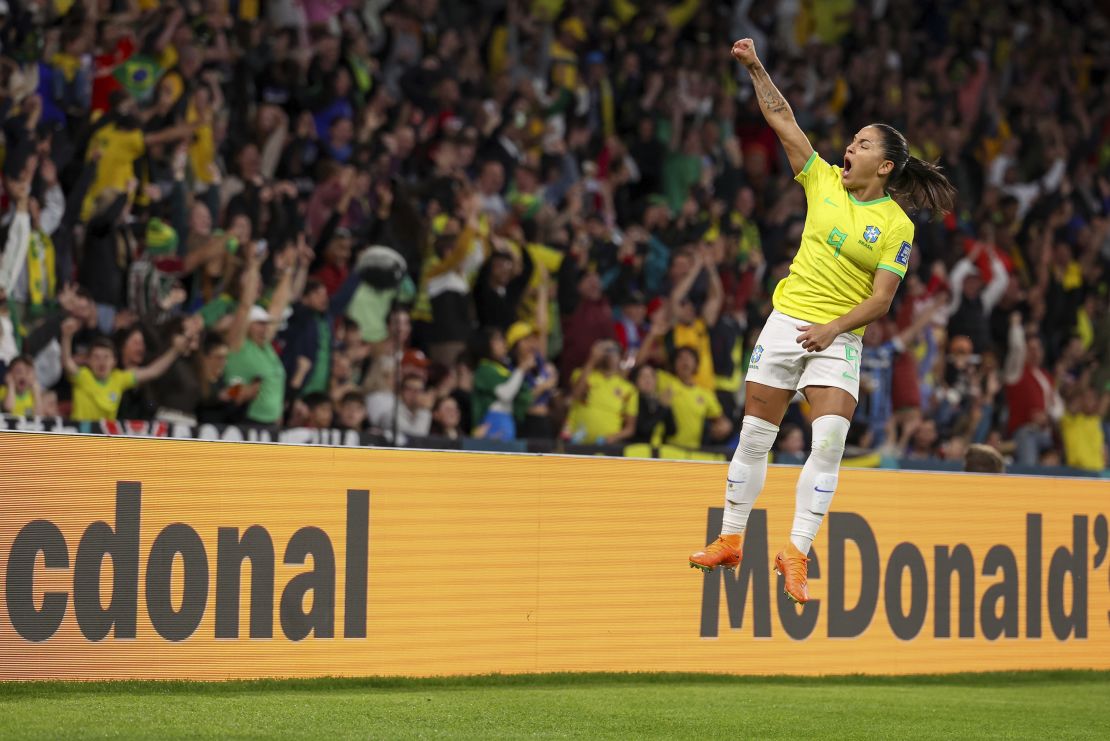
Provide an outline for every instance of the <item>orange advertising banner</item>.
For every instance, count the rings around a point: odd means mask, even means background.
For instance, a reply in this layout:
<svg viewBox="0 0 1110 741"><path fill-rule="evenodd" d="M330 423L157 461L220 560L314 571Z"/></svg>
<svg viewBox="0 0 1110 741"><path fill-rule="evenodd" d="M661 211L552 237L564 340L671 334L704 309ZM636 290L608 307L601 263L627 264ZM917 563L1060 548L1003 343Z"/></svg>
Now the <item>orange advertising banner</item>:
<svg viewBox="0 0 1110 741"><path fill-rule="evenodd" d="M793 522L795 469L774 467L749 523L741 569L707 575L688 568L686 556L719 530L725 466L712 463L317 447L0 433L0 567L5 589L0 611L0 679L223 678L456 674L579 671L701 671L751 674L904 673L1047 668L1110 668L1109 481L847 470L814 548L809 602L803 609L786 602L770 564Z"/></svg>

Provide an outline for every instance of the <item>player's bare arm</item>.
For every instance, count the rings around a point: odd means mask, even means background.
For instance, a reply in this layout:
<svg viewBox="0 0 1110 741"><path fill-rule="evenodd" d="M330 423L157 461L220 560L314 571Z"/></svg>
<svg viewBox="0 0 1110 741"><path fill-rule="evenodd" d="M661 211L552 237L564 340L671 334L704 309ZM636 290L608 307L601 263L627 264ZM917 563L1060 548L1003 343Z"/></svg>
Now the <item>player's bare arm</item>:
<svg viewBox="0 0 1110 741"><path fill-rule="evenodd" d="M790 105L774 84L757 56L754 43L751 39L742 39L735 42L732 48L732 56L746 67L751 77L758 102L765 119L776 133L785 148L794 175L800 172L813 153L813 147L797 123Z"/></svg>
<svg viewBox="0 0 1110 741"><path fill-rule="evenodd" d="M796 340L807 352L820 352L828 348L839 334L864 327L888 313L892 301L901 281L901 277L888 271L876 271L872 295L839 318L824 324L800 324L797 328L801 333Z"/></svg>

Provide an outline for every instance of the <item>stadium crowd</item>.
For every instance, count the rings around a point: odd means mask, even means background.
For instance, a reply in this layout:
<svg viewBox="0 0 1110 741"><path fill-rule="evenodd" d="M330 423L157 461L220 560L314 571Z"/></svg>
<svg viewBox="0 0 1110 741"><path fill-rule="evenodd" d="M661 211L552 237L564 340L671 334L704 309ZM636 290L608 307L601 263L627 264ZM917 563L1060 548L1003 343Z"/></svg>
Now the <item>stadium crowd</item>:
<svg viewBox="0 0 1110 741"><path fill-rule="evenodd" d="M899 458L961 459L970 444L988 445L1015 462L1106 469L1110 377L1110 19L1091 2L749 2L622 0L182 0L0 1L3 155L0 279L0 392L6 414L376 430L388 436L666 443L688 449L730 444L741 418L744 371L778 280L787 274L805 219L805 199L729 50L732 39L750 35L817 150L834 163L857 128L878 119L905 131L916 156L939 161L960 192L957 212L936 220L917 213L914 258L891 315L866 330L861 399L848 444ZM800 460L806 449L805 400L798 399L782 428L774 460Z"/></svg>

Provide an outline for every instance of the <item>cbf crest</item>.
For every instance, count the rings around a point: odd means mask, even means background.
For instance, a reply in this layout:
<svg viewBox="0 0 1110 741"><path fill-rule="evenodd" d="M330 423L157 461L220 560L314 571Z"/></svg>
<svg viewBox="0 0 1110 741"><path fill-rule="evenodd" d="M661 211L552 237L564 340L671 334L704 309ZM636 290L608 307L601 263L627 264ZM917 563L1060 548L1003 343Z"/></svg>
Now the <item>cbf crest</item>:
<svg viewBox="0 0 1110 741"><path fill-rule="evenodd" d="M879 229L874 226L867 226L863 234L863 238L868 243L874 244L878 239L881 233Z"/></svg>

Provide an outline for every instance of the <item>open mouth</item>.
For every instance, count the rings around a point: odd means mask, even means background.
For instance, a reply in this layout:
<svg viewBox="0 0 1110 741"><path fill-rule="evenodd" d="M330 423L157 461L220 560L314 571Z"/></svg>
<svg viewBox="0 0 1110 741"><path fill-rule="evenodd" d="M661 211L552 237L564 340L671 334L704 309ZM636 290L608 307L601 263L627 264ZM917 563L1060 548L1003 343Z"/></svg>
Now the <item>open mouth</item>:
<svg viewBox="0 0 1110 741"><path fill-rule="evenodd" d="M852 162L850 156L846 154L844 157L843 175L848 176L852 168Z"/></svg>

